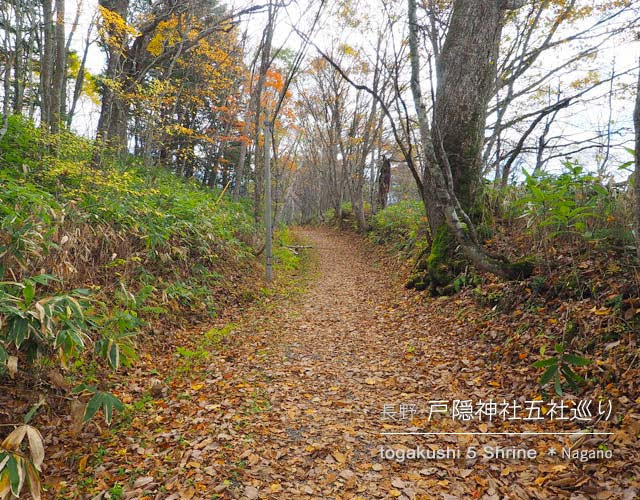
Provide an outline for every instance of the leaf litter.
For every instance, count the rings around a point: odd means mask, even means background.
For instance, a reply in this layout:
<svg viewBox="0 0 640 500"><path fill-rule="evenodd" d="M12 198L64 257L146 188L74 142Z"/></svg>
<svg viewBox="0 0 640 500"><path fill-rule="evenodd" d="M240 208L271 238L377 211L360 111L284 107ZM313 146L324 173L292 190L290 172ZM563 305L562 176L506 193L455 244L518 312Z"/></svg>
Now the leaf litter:
<svg viewBox="0 0 640 500"><path fill-rule="evenodd" d="M594 389L592 396L613 398L620 419L600 423L598 429L614 432L614 436L480 436L476 435L418 436L381 435L393 431L465 432L558 431L550 423L513 425L509 422L460 422L441 416L430 422L423 412L402 423L382 419L385 405L413 404L424 410L432 400L540 399L540 389L528 355L502 359L495 341L513 335L512 325L487 317L487 308L480 307L469 294L435 299L402 287L403 264L372 249L359 237L323 229L298 229L297 236L314 247L309 270L248 310L230 310L220 318L217 328L234 321L230 333L200 356L181 358L170 347L142 356L126 383L120 383L117 395L131 407L125 417L116 417L111 431L91 422L73 438L69 419L60 418L58 435L47 439L53 458L45 474L46 498L119 498L129 499L282 498L362 499L373 498L427 499L497 498L637 498L640 457L636 435L640 430L637 400L628 395ZM379 448L409 449L418 446L429 449L493 446L535 448L539 454L536 460L468 459L395 462L381 459ZM609 446L616 449L611 460L579 462L549 455L550 448ZM199 352L205 334L191 330L176 332L172 344Z"/></svg>

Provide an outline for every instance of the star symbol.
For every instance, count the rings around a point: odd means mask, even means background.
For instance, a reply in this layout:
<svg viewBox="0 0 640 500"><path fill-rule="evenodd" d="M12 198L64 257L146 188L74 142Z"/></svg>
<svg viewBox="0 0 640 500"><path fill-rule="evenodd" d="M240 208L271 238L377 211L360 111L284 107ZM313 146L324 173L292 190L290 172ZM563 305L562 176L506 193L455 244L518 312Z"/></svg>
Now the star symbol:
<svg viewBox="0 0 640 500"><path fill-rule="evenodd" d="M555 447L551 447L547 452L547 455L554 456L557 454L557 451Z"/></svg>

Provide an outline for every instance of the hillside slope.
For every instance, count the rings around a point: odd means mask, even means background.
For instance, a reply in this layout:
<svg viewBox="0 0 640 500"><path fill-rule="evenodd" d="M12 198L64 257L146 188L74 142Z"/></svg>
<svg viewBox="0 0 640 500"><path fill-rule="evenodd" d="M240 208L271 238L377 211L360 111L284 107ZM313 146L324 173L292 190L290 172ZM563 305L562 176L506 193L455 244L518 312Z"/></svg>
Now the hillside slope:
<svg viewBox="0 0 640 500"><path fill-rule="evenodd" d="M161 342L172 327L214 318L224 308L253 298L259 269L250 244L254 226L247 205L232 202L225 194L179 178L161 167L145 167L137 158L112 156L101 169L91 168L92 143L69 133L52 138L28 123L12 118L9 130L0 143L0 301L0 314L6 326L0 335L0 369L8 367L11 377L0 375L0 423L18 423L38 399L35 390L47 385L64 390L80 382L94 385L94 389L109 389L109 369L117 369L136 358L136 334L145 333L143 343ZM69 401L61 399L40 410L40 414L55 412Z"/></svg>

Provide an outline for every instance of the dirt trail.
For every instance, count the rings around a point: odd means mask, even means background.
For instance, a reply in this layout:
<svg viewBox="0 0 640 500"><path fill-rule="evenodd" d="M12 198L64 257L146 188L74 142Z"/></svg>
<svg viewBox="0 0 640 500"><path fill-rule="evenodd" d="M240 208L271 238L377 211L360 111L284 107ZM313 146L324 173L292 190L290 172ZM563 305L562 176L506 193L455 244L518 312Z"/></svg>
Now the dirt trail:
<svg viewBox="0 0 640 500"><path fill-rule="evenodd" d="M495 432L545 430L542 424L513 426L503 422L461 422L439 413L429 422L430 401L464 399L476 402L493 397L509 401L521 397L514 388L502 387L482 343L467 344L457 334L483 313L467 316L469 307L451 308L454 299L433 300L406 290L393 277L392 261L377 261L358 238L325 230L298 230L298 236L314 247L313 274L305 290L286 299L274 298L246 315L212 358L172 381L171 396L134 419L127 434L130 451L108 456L109 465L94 470L104 484L111 484L136 464L138 473L129 479L132 488L124 498L190 499L221 498L317 499L422 498L574 498L624 498L624 483L615 483L598 462L582 463L548 455L553 446L558 450L570 440L553 436L389 436L382 432ZM419 446L424 450L460 450L460 459L392 461L380 458L380 447L414 449ZM479 451L485 445L536 449L537 459L465 459L468 445Z"/></svg>
<svg viewBox="0 0 640 500"><path fill-rule="evenodd" d="M335 499L362 498L546 498L556 495L542 485L552 480L574 489L584 475L562 460L544 456L545 447L540 438L454 436L388 436L381 433L395 431L440 431L460 432L514 429L457 422L439 414L428 420L431 400L471 399L477 401L498 396L511 400L517 394L490 386L477 375L490 369L480 355L456 339L456 331L464 327L464 320L439 314L438 300L425 307L421 295L406 291L392 276L392 270L376 264L357 238L324 230L299 230L298 235L315 247L317 275L307 290L295 303L281 302L265 316L242 326L239 335L254 339L247 364L236 366L237 377L241 377L255 408L242 431L251 441L239 443L237 434L231 441L235 452L245 461L236 488L230 487L229 495L268 498L312 498ZM478 449L485 445L537 449L543 456L535 460L497 460L465 459L468 445ZM381 459L380 448L418 448L429 450L460 449L460 460L408 460L403 463ZM402 419L402 404L407 418Z"/></svg>
<svg viewBox="0 0 640 500"><path fill-rule="evenodd" d="M318 275L296 305L283 304L268 317L266 336L277 338L269 353L255 360L249 384L265 376L270 382L264 387L272 407L259 418L254 453L274 453L278 460L246 469L246 482L274 497L273 489L283 488L282 497L309 496L319 498L380 497L402 493L411 497L419 491L412 482L400 480L402 466L390 477L393 465L382 463L378 455L379 446L389 441L379 435L383 430L382 410L385 404L397 406L401 403L419 403L418 395L428 391L430 377L426 369L430 355L422 353L420 364L423 368L416 369L415 355L407 342L422 335L417 324L398 318L395 307L403 303L406 293L390 280L387 270L377 268L367 261L356 238L318 230L298 233L315 248ZM396 478L396 487L389 483Z"/></svg>

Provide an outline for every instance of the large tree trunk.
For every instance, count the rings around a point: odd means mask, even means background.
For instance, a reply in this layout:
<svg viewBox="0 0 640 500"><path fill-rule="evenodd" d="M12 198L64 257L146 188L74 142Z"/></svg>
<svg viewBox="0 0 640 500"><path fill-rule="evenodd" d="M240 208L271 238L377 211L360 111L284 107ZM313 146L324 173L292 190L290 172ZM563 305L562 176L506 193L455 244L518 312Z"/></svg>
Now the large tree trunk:
<svg viewBox="0 0 640 500"><path fill-rule="evenodd" d="M477 238L472 220L467 214L478 216L477 194L479 190L482 160L482 148L487 106L494 82L503 11L508 5L504 0L455 0L448 32L436 65L438 83L434 108L434 120L430 132L420 88L419 72L420 64L417 41L416 1L409 0L410 58L412 69L411 86L419 122L421 137L425 151L425 201L430 219L435 211L439 221L430 220L433 240L430 256L425 261L432 291L445 293L457 270L452 258L455 243L478 269L511 279L531 273L531 262L512 264L503 258L490 256L483 249Z"/></svg>
<svg viewBox="0 0 640 500"><path fill-rule="evenodd" d="M634 175L635 213L636 240L638 260L640 261L640 71L638 77L636 100L634 112L633 116L634 120L635 134L635 171Z"/></svg>
<svg viewBox="0 0 640 500"><path fill-rule="evenodd" d="M436 63L437 85L432 136L436 157L440 165L449 164L455 193L462 207L473 219L477 219L478 211L476 194L480 188L482 165L482 150L486 120L486 111L495 85L499 43L502 26L503 12L500 0L481 1L455 0L450 26L439 58Z"/></svg>

